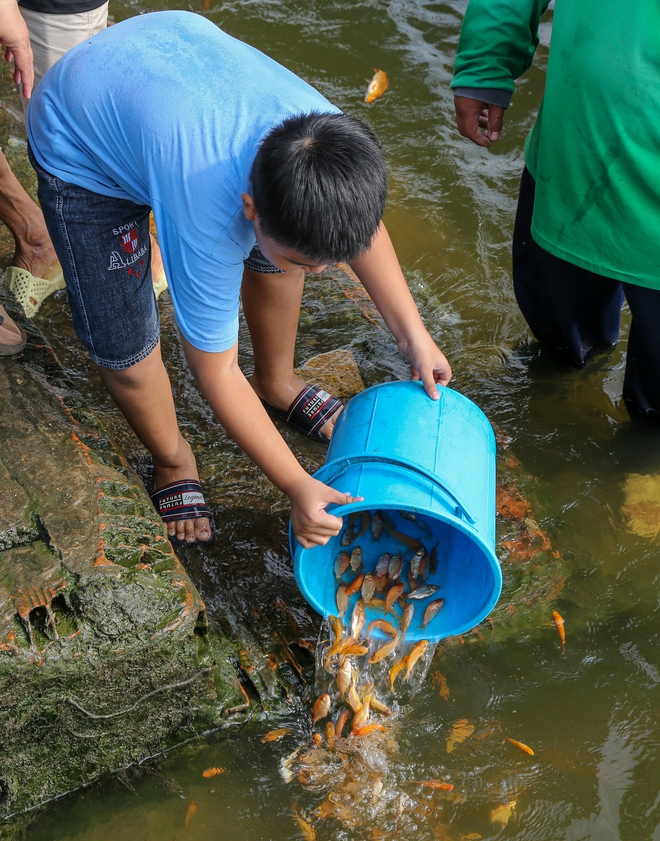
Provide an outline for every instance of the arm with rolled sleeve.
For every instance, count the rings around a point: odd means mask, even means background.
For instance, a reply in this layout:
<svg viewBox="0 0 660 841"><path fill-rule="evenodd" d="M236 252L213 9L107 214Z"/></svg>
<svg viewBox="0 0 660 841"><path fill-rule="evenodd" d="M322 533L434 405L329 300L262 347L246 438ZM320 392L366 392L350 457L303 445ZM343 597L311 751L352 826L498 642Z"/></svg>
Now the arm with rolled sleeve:
<svg viewBox="0 0 660 841"><path fill-rule="evenodd" d="M541 16L549 4L549 0L470 0L465 16L458 45L454 76L451 84L454 94L459 132L477 145L488 146L499 138L505 109L509 106L516 79L530 67L538 44L538 27Z"/></svg>

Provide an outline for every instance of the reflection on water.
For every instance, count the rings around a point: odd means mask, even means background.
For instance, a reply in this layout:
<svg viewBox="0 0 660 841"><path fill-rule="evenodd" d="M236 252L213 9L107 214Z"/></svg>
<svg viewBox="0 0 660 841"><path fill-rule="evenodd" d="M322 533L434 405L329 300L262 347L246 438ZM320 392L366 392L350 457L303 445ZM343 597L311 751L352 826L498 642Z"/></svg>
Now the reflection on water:
<svg viewBox="0 0 660 841"><path fill-rule="evenodd" d="M504 518L500 533L506 587L493 627L441 644L420 693L403 706L386 734L375 733L369 764L359 766L350 746L326 768L327 748L312 752L310 660L290 680L307 681L305 702L280 705L281 715L213 735L142 768L63 799L38 813L26 835L30 841L109 841L129 837L141 841L317 838L322 839L487 839L660 839L659 590L657 508L651 478L660 475L660 436L656 430L631 426L619 401L624 343L595 357L579 372L533 342L515 305L509 277L509 247L524 140L541 97L550 31L547 23L534 65L519 85L501 139L491 152L474 147L455 132L448 86L465 0L193 0L192 8L291 67L347 111L368 120L381 138L391 167L391 195L386 219L425 321L454 365L456 387L477 401L512 444L533 510L514 523ZM228 628L248 615L255 638L263 642L282 616L295 617L298 636L313 647L318 625L295 591L287 551L285 502L227 440L192 387L175 338L165 342L183 426L198 456L222 530L215 554L190 551L185 559L213 615ZM406 373L391 343L348 306L332 284L321 280L307 299L299 346L299 359L343 345L357 353L366 383ZM129 452L139 452L80 360L60 298L46 303L39 319L79 385ZM553 549L524 558L508 548L537 527ZM376 67L387 71L391 87L372 107L364 104L364 90ZM287 439L310 470L320 465L324 452L287 431ZM112 2L116 20L161 5ZM555 608L565 617L567 640L563 650L550 615ZM427 788L412 781L451 780L453 791ZM276 726L290 729L280 740L262 742L263 735ZM361 801L359 825L353 826L348 805ZM250 346L242 334L241 357L249 370ZM273 592L279 593L279 608L257 612L254 605L274 605ZM313 789L321 769L333 779ZM2 141L21 129L4 124ZM533 756L516 747L509 738L530 746ZM206 779L202 771L216 767L224 772ZM282 777L283 762L292 772L289 783Z"/></svg>

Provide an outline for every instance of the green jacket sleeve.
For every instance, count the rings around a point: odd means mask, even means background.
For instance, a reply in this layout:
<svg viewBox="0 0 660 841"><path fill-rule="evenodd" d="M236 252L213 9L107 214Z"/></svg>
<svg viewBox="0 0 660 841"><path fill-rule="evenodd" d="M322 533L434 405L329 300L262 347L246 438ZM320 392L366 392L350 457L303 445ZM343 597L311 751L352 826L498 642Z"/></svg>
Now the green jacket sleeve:
<svg viewBox="0 0 660 841"><path fill-rule="evenodd" d="M500 89L512 92L515 86L514 81L530 67L538 42L538 27L541 16L549 4L549 0L470 0L462 26L451 87Z"/></svg>

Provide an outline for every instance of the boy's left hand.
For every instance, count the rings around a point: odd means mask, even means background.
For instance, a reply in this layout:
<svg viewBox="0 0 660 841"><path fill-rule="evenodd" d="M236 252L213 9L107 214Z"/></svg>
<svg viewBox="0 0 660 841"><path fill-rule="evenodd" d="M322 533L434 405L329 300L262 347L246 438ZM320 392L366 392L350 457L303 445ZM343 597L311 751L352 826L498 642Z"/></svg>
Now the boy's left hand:
<svg viewBox="0 0 660 841"><path fill-rule="evenodd" d="M397 342L398 348L410 365L411 371L411 379L416 380L421 380L427 393L431 399L437 400L440 396L436 385L446 386L452 378L451 368L446 358L426 331L423 335L417 336L412 340L401 340Z"/></svg>

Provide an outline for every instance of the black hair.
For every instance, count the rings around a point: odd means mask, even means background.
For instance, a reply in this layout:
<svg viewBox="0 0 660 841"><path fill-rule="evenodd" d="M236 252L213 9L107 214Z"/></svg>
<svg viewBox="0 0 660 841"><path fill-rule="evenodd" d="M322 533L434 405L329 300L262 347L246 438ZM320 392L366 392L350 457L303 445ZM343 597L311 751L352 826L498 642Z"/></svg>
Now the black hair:
<svg viewBox="0 0 660 841"><path fill-rule="evenodd" d="M293 249L314 263L349 261L366 251L370 246L383 214L387 195L387 171L381 148L374 133L358 119L339 113L312 113L288 117L267 135L261 144L251 169L252 193L261 231L279 244Z"/></svg>

